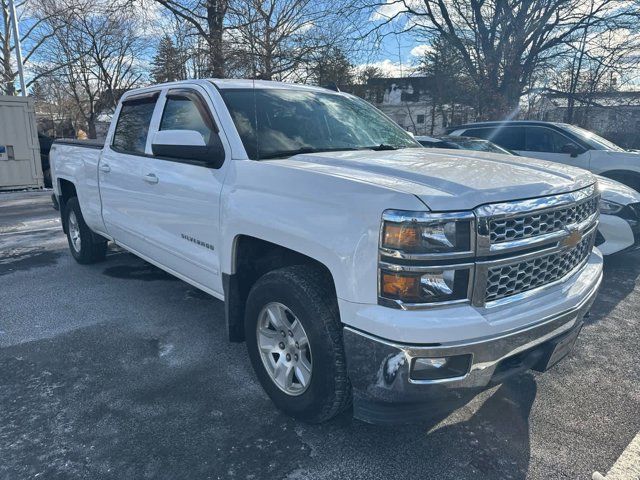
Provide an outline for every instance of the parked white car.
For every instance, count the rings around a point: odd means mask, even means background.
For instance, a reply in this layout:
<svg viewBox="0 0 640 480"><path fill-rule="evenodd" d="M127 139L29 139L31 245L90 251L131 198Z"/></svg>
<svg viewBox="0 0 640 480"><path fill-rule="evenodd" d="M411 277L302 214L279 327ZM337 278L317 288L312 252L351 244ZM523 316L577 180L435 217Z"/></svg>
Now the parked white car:
<svg viewBox="0 0 640 480"><path fill-rule="evenodd" d="M536 121L504 121L502 122L481 122L452 127L448 130L452 136L466 136L486 139L502 147L527 157L543 159L587 169L595 173L620 182L640 192L640 153L626 150L588 130L570 124Z"/></svg>
<svg viewBox="0 0 640 480"><path fill-rule="evenodd" d="M471 168L452 156L429 151L367 102L347 94L307 86L248 80L193 80L149 87L125 93L118 107L104 145L56 141L51 150L54 185L71 254L81 264L103 260L109 240L225 302L226 319L230 340L245 341L257 377L275 404L286 413L311 422L325 421L354 403L354 415L372 422L417 420L421 413L432 413L428 401L455 392L475 391L526 369L546 370L570 352L602 279L602 256L593 246L597 229L599 196L594 176L581 169L532 160L529 164L504 156L472 159Z"/></svg>
<svg viewBox="0 0 640 480"><path fill-rule="evenodd" d="M640 193L618 182L597 175L599 188L601 193L600 210L600 222L596 238L596 245L601 252L606 255L633 250L640 248Z"/></svg>
<svg viewBox="0 0 640 480"><path fill-rule="evenodd" d="M597 176L601 196L600 207L601 215L595 245L605 255L634 250L640 247L640 193L629 187L613 180L601 176ZM458 154L457 150L464 150L470 154L474 152L490 152L511 155L515 154L487 140L460 136L446 136L441 138L424 136L416 136L415 139L422 145L428 148L433 148L454 150L453 154ZM525 162L527 157L521 157Z"/></svg>

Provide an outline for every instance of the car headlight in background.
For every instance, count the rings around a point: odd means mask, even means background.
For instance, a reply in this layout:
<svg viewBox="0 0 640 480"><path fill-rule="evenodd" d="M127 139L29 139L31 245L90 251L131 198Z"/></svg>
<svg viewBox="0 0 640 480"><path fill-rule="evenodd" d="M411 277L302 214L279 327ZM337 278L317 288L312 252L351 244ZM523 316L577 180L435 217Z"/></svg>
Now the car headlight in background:
<svg viewBox="0 0 640 480"><path fill-rule="evenodd" d="M605 200L601 198L599 204L599 209L601 214L610 215L614 215L620 212L625 206L611 201Z"/></svg>
<svg viewBox="0 0 640 480"><path fill-rule="evenodd" d="M474 217L472 213L444 213L412 212L391 210L384 212L380 238L379 297L383 304L423 306L445 302L468 300L469 294L469 286L472 276L473 264L468 263L475 253L472 237Z"/></svg>

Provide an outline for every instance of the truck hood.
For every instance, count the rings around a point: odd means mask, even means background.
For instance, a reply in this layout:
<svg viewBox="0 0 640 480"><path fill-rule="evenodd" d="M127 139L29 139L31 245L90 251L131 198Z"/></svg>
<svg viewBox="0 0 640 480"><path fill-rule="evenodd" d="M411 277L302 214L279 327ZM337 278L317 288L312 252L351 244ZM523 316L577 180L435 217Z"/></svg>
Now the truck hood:
<svg viewBox="0 0 640 480"><path fill-rule="evenodd" d="M472 156L453 149L442 153L420 147L395 151L376 151L328 152L298 155L282 160L267 160L283 166L349 179L415 195L429 208L434 211L468 210L482 204L530 198L568 192L593 184L596 178L585 170L545 161L512 156L474 151Z"/></svg>

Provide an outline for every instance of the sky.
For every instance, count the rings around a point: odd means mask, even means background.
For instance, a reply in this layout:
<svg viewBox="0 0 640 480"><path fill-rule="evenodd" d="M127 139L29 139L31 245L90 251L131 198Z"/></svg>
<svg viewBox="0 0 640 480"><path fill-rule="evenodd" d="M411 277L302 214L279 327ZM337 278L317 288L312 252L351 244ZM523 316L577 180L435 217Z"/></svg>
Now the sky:
<svg viewBox="0 0 640 480"><path fill-rule="evenodd" d="M380 68L386 75L396 77L407 76L411 74L412 70L415 66L428 50L428 45L418 43L412 36L406 35L388 36L383 39L380 48L374 56L368 58L366 63L360 65L374 65Z"/></svg>
<svg viewBox="0 0 640 480"><path fill-rule="evenodd" d="M406 76L411 74L412 70L424 53L427 47L419 43L409 34L403 35L388 35L381 39L381 44L364 57L353 59L356 70L370 64L379 67L386 76ZM163 14L163 9L154 0L140 0L141 5L149 19L159 19ZM23 7L19 13L21 19L20 23L21 37L27 32L33 24L33 19L29 17L30 12ZM384 6L369 18L372 27L375 21L383 19L386 14L394 12L388 12L388 7ZM148 28L140 35L149 36L154 40L159 39L163 32L161 28ZM33 40L26 39L23 43L23 57L31 50ZM36 64L37 58L33 57L31 61L31 68ZM29 65L26 65L26 76L29 77ZM22 6L27 6L29 2L24 2ZM155 23L151 21L147 25ZM95 0L99 2L105 0Z"/></svg>

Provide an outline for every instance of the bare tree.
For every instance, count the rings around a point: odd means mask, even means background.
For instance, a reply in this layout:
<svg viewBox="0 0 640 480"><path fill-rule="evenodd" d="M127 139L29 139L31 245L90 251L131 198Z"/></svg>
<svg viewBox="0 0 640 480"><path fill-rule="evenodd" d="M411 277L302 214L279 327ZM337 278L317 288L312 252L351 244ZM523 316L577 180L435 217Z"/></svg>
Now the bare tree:
<svg viewBox="0 0 640 480"><path fill-rule="evenodd" d="M19 13L19 19L26 27L21 33L21 40L23 52L23 66L28 70L32 61L61 27L61 19L64 15L66 6L56 4L55 0L25 0L21 2L16 2ZM0 92L9 95L13 95L17 92L15 83L18 72L14 65L15 59L15 46L16 42L11 28L10 17L10 12L8 0L0 0ZM41 67L31 69L27 88L50 71Z"/></svg>
<svg viewBox="0 0 640 480"><path fill-rule="evenodd" d="M143 77L138 63L145 55L145 45L139 35L139 26L135 20L124 14L108 9L98 9L92 0L85 0L85 4L77 4L75 9L67 16L64 27L59 29L51 41L47 43L47 66L54 72L47 76L48 81L56 82L59 86L73 101L88 130L89 138L96 138L96 122L99 112L113 110L123 92L136 85Z"/></svg>
<svg viewBox="0 0 640 480"><path fill-rule="evenodd" d="M619 29L591 32L586 27L575 42L568 43L568 50L564 59L558 59L558 64L555 69L557 73L551 84L551 92L565 94L568 102L564 121L571 123L577 120L580 124L582 119L576 119L576 102L585 107L580 110L587 115L589 106L597 104L596 98L598 94L624 88L626 83L634 80L640 66L640 25L637 30Z"/></svg>
<svg viewBox="0 0 640 480"><path fill-rule="evenodd" d="M211 76L224 79L226 71L225 65L226 59L223 37L226 29L225 20L230 0L154 0L181 21L189 25L200 38L202 46L208 60L204 76Z"/></svg>
<svg viewBox="0 0 640 480"><path fill-rule="evenodd" d="M234 0L229 3L229 19L230 27L228 31L229 42L237 55L250 63L248 69L251 77L266 79L285 79L296 75L298 69L312 60L312 54L324 50L333 45L340 36L334 33L328 35L330 26L335 29L336 24L329 25L329 17L333 12L330 2L319 2L312 0Z"/></svg>
<svg viewBox="0 0 640 480"><path fill-rule="evenodd" d="M355 0L356 9L367 8L369 12L374 11L378 20L371 31L376 35L410 33L428 41L440 34L458 51L468 72L481 92L480 115L486 118L503 118L516 114L523 91L540 65L559 55L564 45L580 36L584 29L610 28L638 21L638 3L624 0L595 0L590 8L583 0L391 0L383 3L369 0Z"/></svg>

